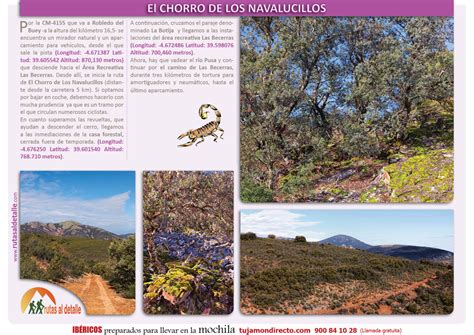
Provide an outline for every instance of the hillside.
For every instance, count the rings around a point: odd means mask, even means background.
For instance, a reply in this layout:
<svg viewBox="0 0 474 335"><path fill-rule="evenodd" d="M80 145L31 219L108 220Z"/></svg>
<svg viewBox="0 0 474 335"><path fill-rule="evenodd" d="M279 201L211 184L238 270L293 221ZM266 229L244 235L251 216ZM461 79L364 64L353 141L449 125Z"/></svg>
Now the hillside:
<svg viewBox="0 0 474 335"><path fill-rule="evenodd" d="M70 277L76 277L86 272L92 272L102 264L108 262L108 250L111 240L92 239L80 237L63 237L21 232L21 243L20 277L23 278L55 281Z"/></svg>
<svg viewBox="0 0 474 335"><path fill-rule="evenodd" d="M241 240L241 309L244 314L338 314L342 313L357 314L446 314L451 313L453 306L452 266L424 261L413 261L371 253L366 251L315 243L298 243L291 241L258 238L251 240Z"/></svg>
<svg viewBox="0 0 474 335"><path fill-rule="evenodd" d="M66 237L79 237L95 239L110 240L122 238L120 236L100 228L88 225L84 225L74 221L67 221L56 223L44 223L35 221L35 222L24 223L20 227L22 233L30 233Z"/></svg>

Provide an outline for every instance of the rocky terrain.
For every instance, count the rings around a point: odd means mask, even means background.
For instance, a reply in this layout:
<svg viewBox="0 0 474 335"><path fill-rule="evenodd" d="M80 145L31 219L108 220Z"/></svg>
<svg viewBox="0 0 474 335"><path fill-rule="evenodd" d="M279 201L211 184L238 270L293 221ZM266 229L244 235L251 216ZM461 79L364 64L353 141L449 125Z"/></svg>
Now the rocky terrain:
<svg viewBox="0 0 474 335"><path fill-rule="evenodd" d="M155 236L155 241L157 246L166 250L170 258L171 257L183 261L187 260L200 259L205 260L209 263L217 263L224 269L233 272L233 242L229 241L225 242L213 237L207 237L202 234L197 233L190 235L183 234L183 233L172 232L170 233L157 233Z"/></svg>

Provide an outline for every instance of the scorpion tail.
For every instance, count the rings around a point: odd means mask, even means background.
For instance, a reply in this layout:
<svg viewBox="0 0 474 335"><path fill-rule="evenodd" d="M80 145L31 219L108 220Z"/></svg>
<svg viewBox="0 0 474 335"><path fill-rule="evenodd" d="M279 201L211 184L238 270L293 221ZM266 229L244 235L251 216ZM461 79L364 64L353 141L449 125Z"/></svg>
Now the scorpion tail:
<svg viewBox="0 0 474 335"><path fill-rule="evenodd" d="M211 104L202 104L199 109L199 114L202 119L206 119L208 115L208 113L205 109L211 108L209 109L211 109L215 112L217 125L218 124L219 124L221 120L221 114L218 108Z"/></svg>

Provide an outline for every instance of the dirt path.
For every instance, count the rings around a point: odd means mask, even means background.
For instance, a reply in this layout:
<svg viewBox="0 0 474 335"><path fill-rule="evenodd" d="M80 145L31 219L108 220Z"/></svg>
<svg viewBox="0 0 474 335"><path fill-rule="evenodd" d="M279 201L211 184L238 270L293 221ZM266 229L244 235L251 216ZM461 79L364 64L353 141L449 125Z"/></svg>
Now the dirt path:
<svg viewBox="0 0 474 335"><path fill-rule="evenodd" d="M363 305L368 305L378 303L379 301L387 299L392 296L396 296L403 293L412 299L416 298L416 294L415 290L420 287L426 286L429 281L438 278L434 275L425 279L402 286L397 287L391 290L384 291L376 294L355 297L351 299L352 301L346 303L340 307L333 309L314 309L308 310L298 307L287 307L287 314L298 314L321 315L331 315L338 314L342 311L354 311L350 314L364 314L363 309ZM244 314L282 314L267 310L264 312L254 307L248 299L243 299L242 302L244 302L246 307L241 309ZM378 310L378 314L383 315L387 315L393 313L390 306L381 305Z"/></svg>
<svg viewBox="0 0 474 335"><path fill-rule="evenodd" d="M315 314L320 314L324 315L329 314L338 314L339 311L344 310L356 310L359 312L363 304L374 304L382 300L387 299L392 296L396 296L400 294L405 294L415 299L416 295L415 290L421 286L425 286L431 280L436 279L436 276L432 276L403 287L388 291L373 295L370 298L360 297L355 300L351 302L347 303L340 307L335 309L329 309L319 310L312 312ZM379 309L379 314L391 314L391 308L383 308Z"/></svg>
<svg viewBox="0 0 474 335"><path fill-rule="evenodd" d="M62 283L61 286L75 294L83 303L86 309L86 313L92 315L125 315L132 314L135 309L135 299L126 299L118 295L101 276L94 274L86 274L79 278Z"/></svg>

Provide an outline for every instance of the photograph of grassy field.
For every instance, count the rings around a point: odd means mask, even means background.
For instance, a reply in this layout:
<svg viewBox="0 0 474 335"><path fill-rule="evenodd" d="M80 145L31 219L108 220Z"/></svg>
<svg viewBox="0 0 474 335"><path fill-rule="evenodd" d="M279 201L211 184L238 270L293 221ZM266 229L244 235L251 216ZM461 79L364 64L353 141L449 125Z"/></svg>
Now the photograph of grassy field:
<svg viewBox="0 0 474 335"><path fill-rule="evenodd" d="M21 218L20 233L20 278L48 281L68 289L80 299L84 305L87 314L98 315L128 315L133 313L135 309L135 180L135 172L90 172L70 171L64 172L26 171L21 173L20 214Z"/></svg>
<svg viewBox="0 0 474 335"><path fill-rule="evenodd" d="M348 314L359 315L450 314L454 307L453 278L452 211L246 211L241 211L241 310L243 314Z"/></svg>
<svg viewBox="0 0 474 335"><path fill-rule="evenodd" d="M144 311L148 314L173 314L188 315L193 314L206 315L231 313L233 309L233 212L233 172L167 171L154 172L150 171L143 174L144 266L143 280L144 284Z"/></svg>
<svg viewBox="0 0 474 335"><path fill-rule="evenodd" d="M454 131L453 74L453 19L448 17L243 17L240 26L240 84L241 92L240 135L241 185L240 196L243 202L280 202L399 203L450 202L453 197L453 135Z"/></svg>

